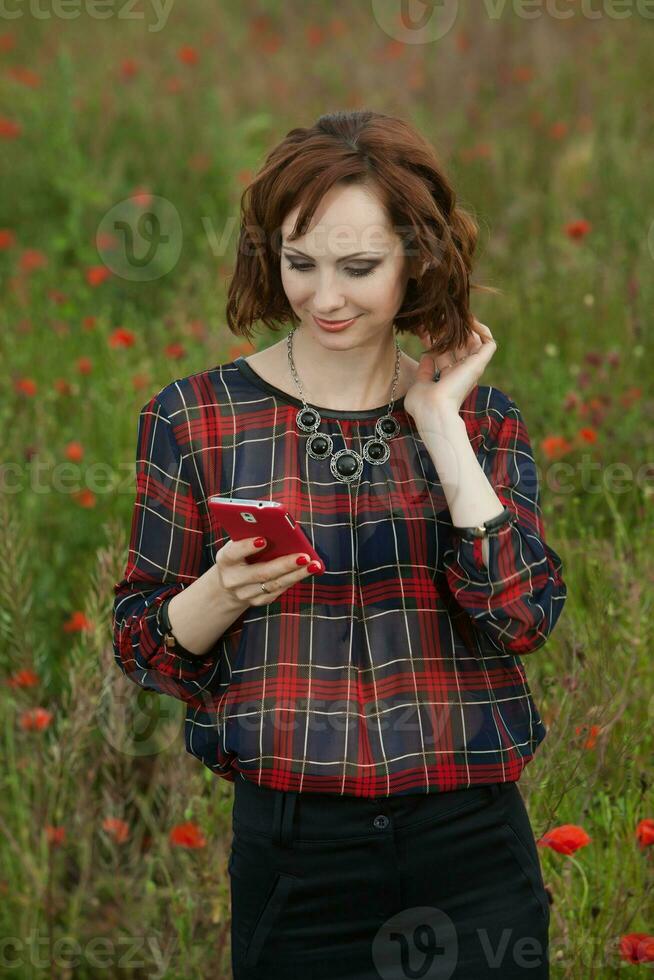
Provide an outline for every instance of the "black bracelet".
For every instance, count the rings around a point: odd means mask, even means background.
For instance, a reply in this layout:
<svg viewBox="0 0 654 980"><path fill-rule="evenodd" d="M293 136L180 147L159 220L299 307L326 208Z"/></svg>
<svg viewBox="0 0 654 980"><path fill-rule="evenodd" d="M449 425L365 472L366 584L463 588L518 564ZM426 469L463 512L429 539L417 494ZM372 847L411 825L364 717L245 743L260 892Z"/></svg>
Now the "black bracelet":
<svg viewBox="0 0 654 980"><path fill-rule="evenodd" d="M499 515L484 522L480 525L471 527L458 527L453 525L453 531L460 535L466 541L473 542L478 538L484 539L496 532L507 523L511 523L515 520L515 516L513 512L508 506L504 506L503 510Z"/></svg>
<svg viewBox="0 0 654 980"><path fill-rule="evenodd" d="M168 605L172 599L172 595L161 603L158 608L156 618L157 625L164 636L164 644L168 652L193 662L197 662L203 658L193 653L181 645L172 632L171 626L168 614Z"/></svg>

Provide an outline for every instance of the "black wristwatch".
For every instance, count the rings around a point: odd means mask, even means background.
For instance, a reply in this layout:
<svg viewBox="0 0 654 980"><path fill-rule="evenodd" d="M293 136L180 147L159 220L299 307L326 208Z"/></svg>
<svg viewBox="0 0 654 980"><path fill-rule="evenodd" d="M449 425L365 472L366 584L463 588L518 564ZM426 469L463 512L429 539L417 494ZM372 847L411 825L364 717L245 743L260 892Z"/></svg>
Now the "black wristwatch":
<svg viewBox="0 0 654 980"><path fill-rule="evenodd" d="M509 507L505 506L503 510L499 515L484 522L481 525L469 527L461 527L453 526L453 530L461 536L466 541L473 542L477 539L484 539L496 532L507 523L511 523L515 520L515 516L513 512Z"/></svg>
<svg viewBox="0 0 654 980"><path fill-rule="evenodd" d="M173 597L170 596L159 605L156 616L157 625L163 634L163 639L167 652L174 654L183 658L196 662L202 658L183 647L177 640L172 631L170 621L168 615L168 605Z"/></svg>

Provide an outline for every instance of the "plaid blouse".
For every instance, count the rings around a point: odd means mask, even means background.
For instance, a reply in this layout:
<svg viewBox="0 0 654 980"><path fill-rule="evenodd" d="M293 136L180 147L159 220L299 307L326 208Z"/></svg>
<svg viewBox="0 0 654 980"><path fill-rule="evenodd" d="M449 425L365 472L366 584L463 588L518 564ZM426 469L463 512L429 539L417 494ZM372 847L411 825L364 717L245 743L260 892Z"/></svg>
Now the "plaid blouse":
<svg viewBox="0 0 654 980"><path fill-rule="evenodd" d="M478 460L512 519L489 542L489 568L482 563L480 541L467 542L454 532L446 500L430 456L400 398L393 409L402 430L389 443L390 457L383 465L365 462L359 479L348 485L332 478L328 461L309 458L295 417L303 402L262 379L242 357L167 384L143 406L138 419L135 501L125 576L114 587L113 642L116 665L139 686L186 702L185 749L217 775L233 782L236 774L270 788L371 797L448 790L517 779L547 732L532 697L521 658L543 646L561 614L567 593L561 558L545 543L537 471L524 421L514 401L495 387L476 385L459 409ZM281 501L300 524L326 566L326 572L306 577L266 606L249 606L204 655L190 658L167 652L156 619L157 607L206 572L229 537L211 517L206 498L213 495ZM365 411L338 411L315 406L323 417L320 430L331 434L335 448L362 448L387 406Z"/></svg>

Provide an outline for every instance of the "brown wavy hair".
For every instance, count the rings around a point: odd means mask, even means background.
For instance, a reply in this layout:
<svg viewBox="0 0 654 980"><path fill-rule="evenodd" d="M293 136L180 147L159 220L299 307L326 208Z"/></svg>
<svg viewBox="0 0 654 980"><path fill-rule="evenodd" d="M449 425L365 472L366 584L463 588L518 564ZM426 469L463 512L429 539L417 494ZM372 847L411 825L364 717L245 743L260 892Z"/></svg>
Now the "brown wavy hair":
<svg viewBox="0 0 654 980"><path fill-rule="evenodd" d="M478 239L478 226L469 213L456 204L456 196L431 144L404 120L370 110L325 113L309 128L295 128L269 152L264 164L241 195L241 222L236 261L228 292L226 317L231 332L252 339L252 323L259 320L276 332L286 322L300 323L286 297L280 273L281 224L288 213L299 204L300 210L289 240L295 240L306 232L315 211L326 192L336 185L362 184L376 193L403 244L411 272L402 304L394 320L397 331L415 333L421 327L429 333L435 353L462 346L471 333L473 317L469 309L470 288L493 293L499 290L470 283L472 258Z"/></svg>

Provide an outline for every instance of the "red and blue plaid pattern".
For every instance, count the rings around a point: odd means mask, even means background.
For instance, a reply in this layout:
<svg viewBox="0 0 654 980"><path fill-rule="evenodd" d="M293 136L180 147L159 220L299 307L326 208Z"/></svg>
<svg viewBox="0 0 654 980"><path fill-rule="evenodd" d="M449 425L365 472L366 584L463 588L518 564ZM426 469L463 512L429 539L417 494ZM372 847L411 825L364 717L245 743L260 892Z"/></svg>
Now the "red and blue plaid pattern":
<svg viewBox="0 0 654 980"><path fill-rule="evenodd" d="M456 535L434 464L400 398L393 408L402 430L390 443L390 458L382 465L365 464L359 480L349 485L333 479L328 461L309 458L295 420L301 401L263 380L243 358L167 384L142 408L138 422L135 499L126 572L114 589L113 633L115 661L125 675L142 687L186 702L185 748L217 775L232 781L237 773L271 788L372 797L447 790L517 779L546 734L519 658L543 646L561 614L567 593L561 558L545 543L537 471L525 424L514 401L493 386L475 386L459 409L478 459L500 500L512 510L512 521L489 541L489 568L482 563L480 541L468 542ZM211 519L207 498L212 495L280 500L298 520L327 567L325 573L302 580L267 606L249 607L201 658L187 658L166 652L156 621L157 606L208 570L228 537ZM331 433L335 451L346 446L361 452L385 406L362 412L340 412L315 406L322 415L321 431Z"/></svg>

